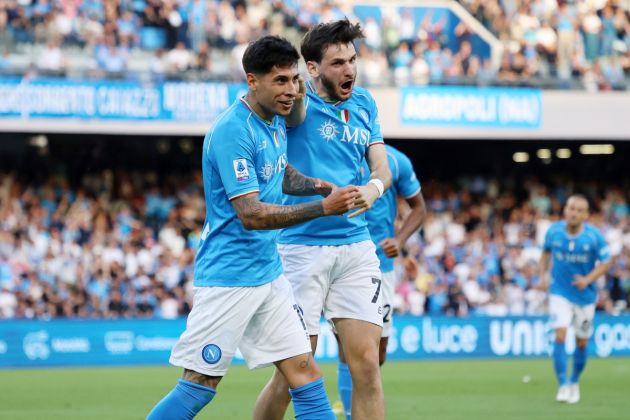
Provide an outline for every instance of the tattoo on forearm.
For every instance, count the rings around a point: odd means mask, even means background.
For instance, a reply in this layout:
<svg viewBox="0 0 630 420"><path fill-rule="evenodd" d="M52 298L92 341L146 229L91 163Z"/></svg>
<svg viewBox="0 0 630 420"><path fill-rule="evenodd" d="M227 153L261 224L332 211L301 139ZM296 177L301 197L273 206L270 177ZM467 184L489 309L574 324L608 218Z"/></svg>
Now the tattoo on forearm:
<svg viewBox="0 0 630 420"><path fill-rule="evenodd" d="M320 200L302 204L286 206L276 205L260 202L257 195L252 194L247 196L240 197L232 201L234 207L239 218L245 227L249 229L267 230L284 228L308 221L324 215L323 205Z"/></svg>
<svg viewBox="0 0 630 420"><path fill-rule="evenodd" d="M283 181L283 193L290 195L302 196L311 195L316 195L315 185L313 179L302 174L290 164L286 166Z"/></svg>

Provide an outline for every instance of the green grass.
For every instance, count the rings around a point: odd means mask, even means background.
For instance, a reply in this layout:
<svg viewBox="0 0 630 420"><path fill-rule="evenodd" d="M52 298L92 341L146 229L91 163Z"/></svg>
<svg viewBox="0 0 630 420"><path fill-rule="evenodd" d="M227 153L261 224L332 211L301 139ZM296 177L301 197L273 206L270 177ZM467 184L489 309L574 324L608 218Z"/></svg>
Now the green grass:
<svg viewBox="0 0 630 420"><path fill-rule="evenodd" d="M557 404L554 400L556 388L550 360L513 360L396 362L384 365L383 372L388 420L430 419L502 420L519 419L543 419L600 420L630 418L630 359L616 358L612 359L591 359L581 381L582 401L576 405ZM128 368L88 368L29 370L0 370L0 419L142 419L157 400L169 391L180 375L180 369L165 367ZM269 369L250 371L241 366L234 366L222 382L216 398L197 418L204 419L250 419L255 397L273 371ZM336 365L322 364L331 400L336 400ZM523 382L524 375L531 378L529 382Z"/></svg>

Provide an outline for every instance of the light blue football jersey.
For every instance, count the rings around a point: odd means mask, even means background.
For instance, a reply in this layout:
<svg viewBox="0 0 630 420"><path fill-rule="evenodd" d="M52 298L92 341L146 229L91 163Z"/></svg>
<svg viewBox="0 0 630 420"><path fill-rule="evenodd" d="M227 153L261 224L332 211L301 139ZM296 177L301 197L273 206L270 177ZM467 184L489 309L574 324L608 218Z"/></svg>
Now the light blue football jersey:
<svg viewBox="0 0 630 420"><path fill-rule="evenodd" d="M395 237L395 229L394 224L397 212L397 198L399 195L407 199L415 196L420 192L421 186L408 157L390 145L386 145L389 167L392 173L392 186L374 204L366 213L366 217L371 238L376 246L379 259L381 272L389 272L394 270L394 260L386 256L382 248L379 244L383 239ZM369 167L366 162L363 167L365 176L364 181L368 183L369 177Z"/></svg>
<svg viewBox="0 0 630 420"><path fill-rule="evenodd" d="M288 157L290 164L305 175L329 181L338 186L362 185L361 169L369 147L383 142L376 104L371 95L363 88L355 87L351 97L346 101L334 103L326 102L316 94L312 85L308 82L305 102L306 116L304 123L288 130ZM364 214L350 219L347 214L320 218L282 230L279 239L279 243L307 245L344 245L370 239ZM302 197L285 195L284 204L298 204L321 199L321 197Z"/></svg>
<svg viewBox="0 0 630 420"><path fill-rule="evenodd" d="M229 200L258 190L260 201L275 204L282 204L282 183L287 162L286 147L286 131L284 119L277 116L270 122L264 120L255 113L243 99L239 99L217 118L213 127L204 139L202 162L206 209L206 218L195 261L194 285L231 287L256 286L270 282L282 274L282 265L275 245L279 230L245 230Z"/></svg>
<svg viewBox="0 0 630 420"><path fill-rule="evenodd" d="M605 239L599 230L590 224L584 222L582 231L575 235L570 235L566 230L566 221L561 221L552 224L546 234L543 247L544 251L551 253L552 257L551 280L550 293L559 295L578 305L586 305L595 303L597 294L596 285L593 283L581 290L572 285L575 275L586 275L592 271L598 261L602 263L611 260L610 251Z"/></svg>

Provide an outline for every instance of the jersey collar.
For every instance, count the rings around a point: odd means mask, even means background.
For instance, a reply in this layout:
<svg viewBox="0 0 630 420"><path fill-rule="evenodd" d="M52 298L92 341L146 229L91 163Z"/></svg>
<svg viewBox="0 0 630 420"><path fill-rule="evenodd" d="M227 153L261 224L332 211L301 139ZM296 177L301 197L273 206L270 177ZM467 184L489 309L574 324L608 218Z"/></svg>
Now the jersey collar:
<svg viewBox="0 0 630 420"><path fill-rule="evenodd" d="M573 234L569 233L568 229L568 225L565 221L564 230L565 232L570 239L574 239L578 237L584 232L585 228L585 226L583 222L582 224L579 231L577 233Z"/></svg>
<svg viewBox="0 0 630 420"><path fill-rule="evenodd" d="M247 101L244 96L243 96L239 98L240 102L254 115L260 120L262 121L269 126L272 126L274 122L275 116L271 121L263 118L255 112L252 107Z"/></svg>

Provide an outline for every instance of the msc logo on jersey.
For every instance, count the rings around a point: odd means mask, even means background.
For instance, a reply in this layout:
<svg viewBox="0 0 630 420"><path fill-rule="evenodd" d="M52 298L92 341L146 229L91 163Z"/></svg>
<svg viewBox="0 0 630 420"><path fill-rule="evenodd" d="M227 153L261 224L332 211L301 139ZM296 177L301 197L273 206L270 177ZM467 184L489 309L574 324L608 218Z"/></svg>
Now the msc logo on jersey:
<svg viewBox="0 0 630 420"><path fill-rule="evenodd" d="M271 179L273 175L280 173L285 169L288 163L286 155L284 153L280 155L275 163L273 163L270 161L266 161L264 165L260 168L259 173L260 177L266 182L267 182Z"/></svg>
<svg viewBox="0 0 630 420"><path fill-rule="evenodd" d="M334 139L339 132L337 127L335 123L331 120L329 119L322 124L319 129L320 135L328 142Z"/></svg>
<svg viewBox="0 0 630 420"><path fill-rule="evenodd" d="M237 181L244 181L249 179L249 171L247 165L247 163L245 159L236 159L234 160L233 161L233 165L235 174Z"/></svg>
<svg viewBox="0 0 630 420"><path fill-rule="evenodd" d="M222 356L222 352L219 346L215 344L209 344L204 346L202 350L202 357L205 362L209 364L214 364L218 363Z"/></svg>
<svg viewBox="0 0 630 420"><path fill-rule="evenodd" d="M352 127L348 125L344 125L342 134L340 140L341 142L355 144L368 145L370 134L368 130L356 127ZM329 119L322 124L319 129L319 132L322 138L328 142L337 138L337 137L340 132L337 125L333 121Z"/></svg>

